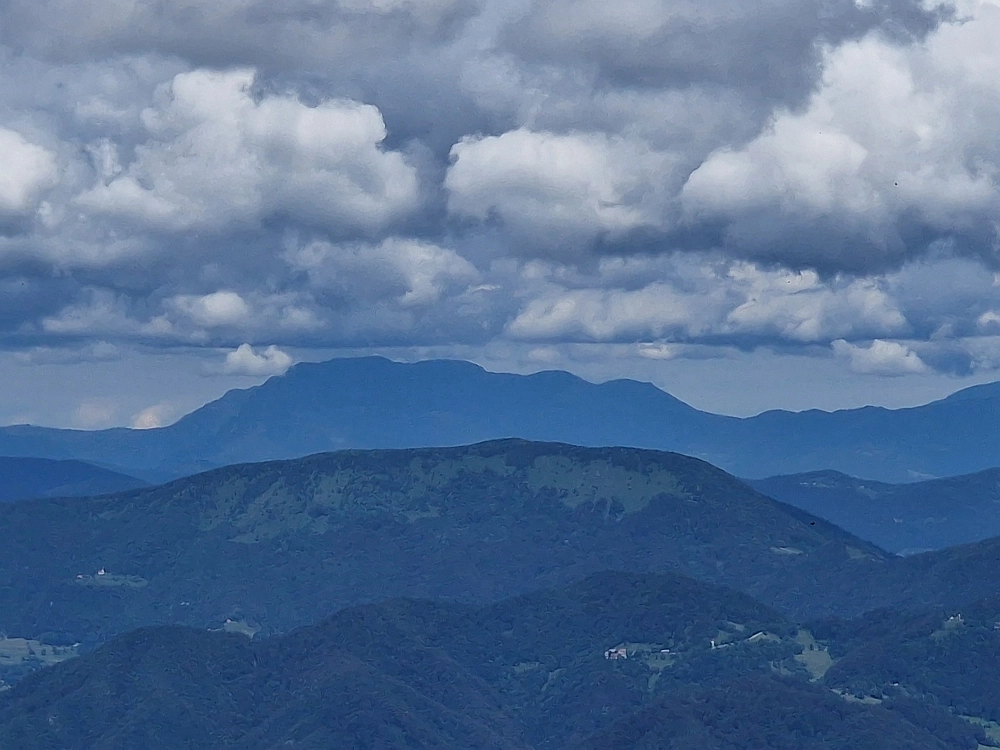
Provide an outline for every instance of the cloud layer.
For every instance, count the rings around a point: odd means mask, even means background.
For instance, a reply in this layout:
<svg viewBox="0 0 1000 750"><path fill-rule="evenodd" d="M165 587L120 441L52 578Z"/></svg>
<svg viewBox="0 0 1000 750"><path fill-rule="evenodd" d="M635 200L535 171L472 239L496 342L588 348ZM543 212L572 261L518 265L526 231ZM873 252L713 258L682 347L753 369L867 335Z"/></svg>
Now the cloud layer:
<svg viewBox="0 0 1000 750"><path fill-rule="evenodd" d="M227 352L215 372L259 376L281 372L292 362L286 350L596 343L635 346L645 357L670 358L766 347L785 353L830 357L858 375L991 372L1000 360L1000 238L1000 51L1000 7L986 0L963 0L954 6L913 0L768 0L764 3L562 0L190 0L166 5L140 0L8 0L0 39L0 342L23 358L72 359L74 352L214 346ZM93 403L78 415L79 424L98 423L106 407ZM165 418L154 406L134 419L145 427Z"/></svg>

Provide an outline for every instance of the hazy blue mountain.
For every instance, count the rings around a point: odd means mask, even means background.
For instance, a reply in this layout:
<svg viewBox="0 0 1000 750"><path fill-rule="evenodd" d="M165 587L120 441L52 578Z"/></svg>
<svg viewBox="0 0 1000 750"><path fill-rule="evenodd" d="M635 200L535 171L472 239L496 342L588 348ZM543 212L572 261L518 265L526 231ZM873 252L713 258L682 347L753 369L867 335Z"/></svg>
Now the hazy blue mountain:
<svg viewBox="0 0 1000 750"><path fill-rule="evenodd" d="M854 476L890 482L904 482L972 473L1000 465L1000 396L996 396L997 389L981 387L976 396L965 398L961 394L922 406L895 410L876 407L839 411L769 412L739 422L730 454L714 455L708 459L739 475L754 478L826 469L832 469ZM766 469L772 466L781 467L773 471Z"/></svg>
<svg viewBox="0 0 1000 750"><path fill-rule="evenodd" d="M546 372L528 376L490 373L471 363L441 360L402 365L377 356L301 364L255 388L232 391L165 428L141 431L121 429L88 432L21 426L0 428L0 452L81 458L130 467L146 476L169 478L225 464L297 457L319 452L349 448L391 448L456 445L510 437L588 445L631 445L660 448L691 440L708 423L724 424L732 419L701 413L651 385L625 380L595 385L564 372Z"/></svg>
<svg viewBox="0 0 1000 750"><path fill-rule="evenodd" d="M454 448L340 452L287 461L225 467L164 485L98 498L36 500L0 505L0 631L53 643L94 643L142 625L169 623L218 628L228 619L245 621L267 632L280 632L315 621L341 607L403 595L486 602L540 587L558 585L599 570L672 571L733 586L785 611L805 616L858 612L883 601L882 591L858 586L859 581L882 579L898 559L822 520L761 495L733 477L695 458L637 449L589 448L511 440Z"/></svg>
<svg viewBox="0 0 1000 750"><path fill-rule="evenodd" d="M0 457L0 502L39 497L78 497L112 493L144 486L145 482L137 478L77 460L59 460L31 457Z"/></svg>
<svg viewBox="0 0 1000 750"><path fill-rule="evenodd" d="M769 412L744 420L698 411L650 384L624 380L595 385L563 372L545 372L527 376L491 373L464 361L437 361L403 364L376 357L299 364L258 387L232 391L165 428L146 430L117 429L91 432L22 426L0 428L0 454L80 459L114 467L147 479L163 480L231 463L288 458L343 448L382 448L454 445L511 437L595 446L620 445L675 451L697 456L738 475L754 478L826 469L883 481L906 481L974 472L1000 465L1000 385L979 386L925 406L896 410L871 407L833 412Z"/></svg>
<svg viewBox="0 0 1000 750"><path fill-rule="evenodd" d="M753 487L773 498L806 510L890 551L905 554L938 549L1000 536L1000 469L992 469L968 475L897 485L858 479L838 472L824 471L748 481Z"/></svg>
<svg viewBox="0 0 1000 750"><path fill-rule="evenodd" d="M738 592L672 575L636 575L603 572L566 586L481 606L403 599L346 609L313 626L266 640L174 627L148 628L124 635L92 653L32 675L0 697L0 746L25 750L160 750L269 750L273 748L481 748L485 750L557 750L561 748L666 748L676 750L975 750L986 738L982 731L933 703L867 705L832 694L803 664L807 634L769 608ZM623 648L625 658L608 659L608 649Z"/></svg>

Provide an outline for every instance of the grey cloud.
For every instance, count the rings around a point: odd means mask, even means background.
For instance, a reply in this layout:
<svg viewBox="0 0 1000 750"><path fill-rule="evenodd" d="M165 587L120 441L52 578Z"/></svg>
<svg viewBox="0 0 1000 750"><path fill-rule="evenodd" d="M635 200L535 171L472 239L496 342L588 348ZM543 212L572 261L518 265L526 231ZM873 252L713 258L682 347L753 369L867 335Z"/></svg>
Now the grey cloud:
<svg viewBox="0 0 1000 750"><path fill-rule="evenodd" d="M144 54L150 52L183 57L199 65L219 66L240 65L265 61L303 67L396 49L421 38L433 40L447 34L476 8L464 0L389 0L375 4L354 0L331 2L256 0L185 0L181 2L101 2L97 0L47 0L35 3L24 0L5 0L5 22L0 39L13 48L58 61L105 58L111 54Z"/></svg>
<svg viewBox="0 0 1000 750"><path fill-rule="evenodd" d="M122 352L120 348L105 341L97 341L76 347L35 346L25 350L15 353L15 360L24 365L56 364L73 365L85 362L106 362L119 360L122 356Z"/></svg>
<svg viewBox="0 0 1000 750"><path fill-rule="evenodd" d="M563 286L560 273L547 274L543 267L528 274L539 279L538 290L509 324L507 334L522 340L558 341L563 340L616 342L635 341L712 342L717 344L756 345L782 342L806 345L847 337L854 339L905 334L911 328L884 284L874 281L845 278L824 281L814 272L768 271L746 263L699 263L689 258L675 257L674 268L658 280L637 285L625 270L629 264L603 263L609 277L592 276L590 285Z"/></svg>
<svg viewBox="0 0 1000 750"><path fill-rule="evenodd" d="M43 270L33 266L23 267L8 270L0 279L0 340L12 346L31 339L33 326L40 318L54 313L79 291L79 283L67 277L53 278Z"/></svg>
<svg viewBox="0 0 1000 750"><path fill-rule="evenodd" d="M898 300L902 310L913 327L914 334L924 339L944 340L993 333L990 312L1000 308L1000 287L994 274L973 260L937 258L911 264L890 276L890 293Z"/></svg>
<svg viewBox="0 0 1000 750"><path fill-rule="evenodd" d="M984 361L960 341L931 341L929 342L917 342L912 346L913 350L928 367L938 372L954 376L963 377L970 375L981 369L991 370L996 366L991 363Z"/></svg>
<svg viewBox="0 0 1000 750"><path fill-rule="evenodd" d="M176 3L8 0L0 81L0 144L22 157L1 181L0 282L0 339L43 356L53 346L82 351L96 339L121 348L248 347L257 358L267 347L480 346L509 340L538 354L571 341L645 347L642 360L769 346L805 353L845 340L844 361L862 363L873 340L899 342L930 368L959 373L989 366L989 354L948 354L941 340L992 337L999 304L989 273L1000 195L989 176L1000 162L994 134L1000 99L994 76L975 76L961 68L962 53L1000 32L1000 19L983 5L962 26L906 0L868 3L771 0L763 5L630 0L626 3L429 0ZM956 279L950 290L927 291L942 272ZM949 256L978 257L956 267Z"/></svg>
<svg viewBox="0 0 1000 750"><path fill-rule="evenodd" d="M684 0L669 3L658 0L623 0L614 4L594 0L534 0L529 13L510 28L503 37L507 47L530 59L551 64L571 62L603 79L609 87L640 86L681 88L710 85L729 87L745 93L747 105L768 112L775 103L796 104L807 96L820 73L818 49L821 44L835 45L877 29L904 42L924 36L950 14L946 9L925 10L920 3L903 0L857 3L850 0L771 0L750 4L719 0Z"/></svg>

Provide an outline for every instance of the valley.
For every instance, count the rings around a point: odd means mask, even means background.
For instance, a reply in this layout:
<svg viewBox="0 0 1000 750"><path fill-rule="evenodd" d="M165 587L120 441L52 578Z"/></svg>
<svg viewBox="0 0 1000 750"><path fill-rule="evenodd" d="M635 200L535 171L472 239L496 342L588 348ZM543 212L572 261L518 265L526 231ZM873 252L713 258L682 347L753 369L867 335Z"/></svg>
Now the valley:
<svg viewBox="0 0 1000 750"><path fill-rule="evenodd" d="M975 474L901 484L889 484L858 479L838 472L826 471L747 481L750 485L768 496L815 514L895 554L909 555L980 541L1000 535L1000 469L989 469Z"/></svg>

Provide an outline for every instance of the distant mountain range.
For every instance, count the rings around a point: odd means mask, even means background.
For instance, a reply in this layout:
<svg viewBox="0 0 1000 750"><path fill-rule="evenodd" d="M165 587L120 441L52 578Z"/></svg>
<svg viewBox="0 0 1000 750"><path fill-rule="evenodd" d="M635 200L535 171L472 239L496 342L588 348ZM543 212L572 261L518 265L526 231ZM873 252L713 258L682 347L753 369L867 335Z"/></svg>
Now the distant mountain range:
<svg viewBox="0 0 1000 750"><path fill-rule="evenodd" d="M146 484L142 480L81 461L22 457L0 457L0 502L39 497L79 497L112 493L140 487Z"/></svg>
<svg viewBox="0 0 1000 750"><path fill-rule="evenodd" d="M1000 469L990 469L969 475L898 485L858 479L835 471L823 471L748 481L752 486L770 497L808 511L890 551L900 554L910 554L939 549L1000 536Z"/></svg>
<svg viewBox="0 0 1000 750"><path fill-rule="evenodd" d="M595 385L564 372L544 372L528 376L492 373L465 361L434 361L405 364L374 357L301 364L255 388L232 391L167 427L149 430L116 429L90 432L23 426L0 428L0 455L84 459L150 480L164 480L231 463L290 458L342 448L391 448L454 445L511 437L595 446L619 445L676 451L700 457L735 474L753 478L829 469L879 481L900 482L970 473L1000 465L1000 383L973 387L926 406L895 410L873 407L832 412L770 412L744 419L709 414L693 408L648 383L621 380Z"/></svg>
<svg viewBox="0 0 1000 750"><path fill-rule="evenodd" d="M269 750L273 748L474 748L485 750L726 750L749 748L776 750L969 750L994 746L980 725L958 717L949 700L958 698L982 722L996 707L971 703L941 687L952 671L915 666L931 684L930 694L915 680L882 689L885 654L867 672L850 623L828 622L825 642L747 596L679 576L599 573L567 586L480 606L402 599L344 610L316 625L262 641L241 635L171 627L144 629L122 636L92 653L32 675L0 697L0 746L22 750L153 750ZM970 659L986 653L980 644L956 630L972 649ZM845 667L828 685L823 678L838 669L830 650Z"/></svg>

